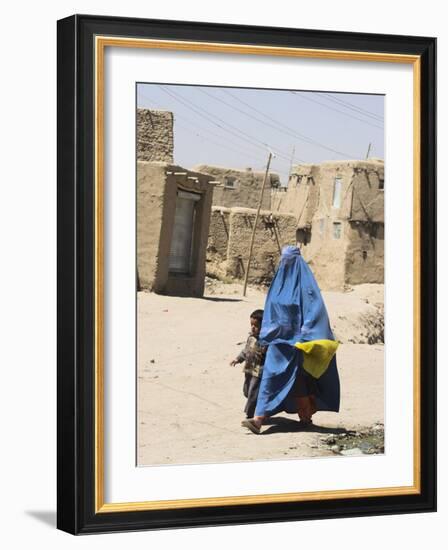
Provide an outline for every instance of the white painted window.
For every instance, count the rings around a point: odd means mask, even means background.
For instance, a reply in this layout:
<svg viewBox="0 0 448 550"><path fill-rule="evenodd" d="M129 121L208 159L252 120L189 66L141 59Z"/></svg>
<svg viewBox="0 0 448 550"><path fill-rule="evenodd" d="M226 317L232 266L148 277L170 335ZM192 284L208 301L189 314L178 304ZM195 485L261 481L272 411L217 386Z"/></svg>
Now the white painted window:
<svg viewBox="0 0 448 550"><path fill-rule="evenodd" d="M342 179L340 176L336 176L334 179L333 197L332 206L335 208L340 208L341 204Z"/></svg>
<svg viewBox="0 0 448 550"><path fill-rule="evenodd" d="M189 273L191 270L192 247L196 204L201 198L199 194L179 191L177 195L175 217L169 257L169 271L177 273Z"/></svg>

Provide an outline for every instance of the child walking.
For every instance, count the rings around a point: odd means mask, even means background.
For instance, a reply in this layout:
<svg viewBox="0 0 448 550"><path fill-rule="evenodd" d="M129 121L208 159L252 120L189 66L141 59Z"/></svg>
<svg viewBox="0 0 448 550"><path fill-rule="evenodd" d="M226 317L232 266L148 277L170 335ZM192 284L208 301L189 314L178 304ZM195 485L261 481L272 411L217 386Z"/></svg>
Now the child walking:
<svg viewBox="0 0 448 550"><path fill-rule="evenodd" d="M257 401L259 388L262 375L266 352L267 348L259 344L259 336L261 328L263 316L263 310L257 309L250 314L250 325L251 329L244 348L236 358L229 365L234 366L240 363L245 362L243 370L245 375L243 387L243 393L247 400L244 411L247 418L253 418Z"/></svg>

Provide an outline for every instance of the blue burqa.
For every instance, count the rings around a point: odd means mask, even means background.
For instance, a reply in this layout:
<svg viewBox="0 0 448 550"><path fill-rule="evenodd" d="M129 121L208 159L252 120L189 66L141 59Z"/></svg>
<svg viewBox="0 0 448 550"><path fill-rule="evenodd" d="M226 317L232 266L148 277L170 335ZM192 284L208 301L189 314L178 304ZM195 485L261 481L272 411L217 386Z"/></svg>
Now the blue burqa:
<svg viewBox="0 0 448 550"><path fill-rule="evenodd" d="M292 413L297 412L297 404L294 392L294 385L303 363L303 352L295 346L299 343L320 340L335 340L330 327L328 315L316 281L309 267L296 247L288 246L283 249L280 264L271 284L266 300L259 343L268 347L256 408L255 416L271 416L281 411ZM316 390L315 394L317 409L338 412L340 401L340 388L335 354L331 360L327 369L322 376L314 381Z"/></svg>

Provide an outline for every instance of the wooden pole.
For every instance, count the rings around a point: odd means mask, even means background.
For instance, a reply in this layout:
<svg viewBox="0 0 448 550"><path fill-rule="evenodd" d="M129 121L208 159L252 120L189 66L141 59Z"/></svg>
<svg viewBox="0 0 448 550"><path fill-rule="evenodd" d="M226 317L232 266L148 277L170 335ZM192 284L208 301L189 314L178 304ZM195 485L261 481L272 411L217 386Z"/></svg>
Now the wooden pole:
<svg viewBox="0 0 448 550"><path fill-rule="evenodd" d="M368 149L367 151L366 158L364 159L368 160L371 148L372 143L369 143Z"/></svg>
<svg viewBox="0 0 448 550"><path fill-rule="evenodd" d="M289 180L291 176L293 165L294 158L295 152L295 146L293 146L292 151L290 165L290 169L289 171L287 184L289 187Z"/></svg>
<svg viewBox="0 0 448 550"><path fill-rule="evenodd" d="M259 203L256 214L251 239L249 251L249 255L246 267L243 292L243 296L245 297L247 288L248 278L253 249L255 234L262 203L264 191L266 185L270 164L272 157L272 153L269 153L268 161L260 195Z"/></svg>

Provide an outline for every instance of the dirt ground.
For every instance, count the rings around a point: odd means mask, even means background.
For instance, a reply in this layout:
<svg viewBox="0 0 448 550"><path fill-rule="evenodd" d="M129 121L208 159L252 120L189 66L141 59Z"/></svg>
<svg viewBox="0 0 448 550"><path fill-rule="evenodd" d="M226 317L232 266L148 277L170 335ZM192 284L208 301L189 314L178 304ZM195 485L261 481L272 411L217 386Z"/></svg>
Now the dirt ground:
<svg viewBox="0 0 448 550"><path fill-rule="evenodd" d="M337 413L319 412L313 418L315 426L305 431L301 430L296 415L278 414L264 427L261 435L254 435L240 425L245 401L242 393L243 375L241 365L234 367L229 366L244 344L249 330L249 314L255 309L263 307L265 292L250 288L246 297L242 298L240 285L211 282L204 298L183 298L138 292L138 464L142 465L245 461L287 458L298 458L331 455L331 451L317 444L323 435L343 433L347 430L358 429L384 422L383 344L351 343L379 340L382 328L378 313L382 303L382 285L365 285L347 293L323 293L336 337L342 342L338 351L338 366L341 382L341 411Z"/></svg>

